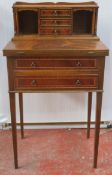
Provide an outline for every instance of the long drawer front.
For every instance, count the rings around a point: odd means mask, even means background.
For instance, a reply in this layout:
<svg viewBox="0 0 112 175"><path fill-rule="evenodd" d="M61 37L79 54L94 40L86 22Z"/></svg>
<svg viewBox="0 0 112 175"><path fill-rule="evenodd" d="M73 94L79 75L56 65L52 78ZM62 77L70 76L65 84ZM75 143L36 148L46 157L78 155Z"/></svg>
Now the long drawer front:
<svg viewBox="0 0 112 175"><path fill-rule="evenodd" d="M58 26L56 25L61 26L71 26L72 24L72 19L44 19L40 20L40 26L48 26L46 27L51 26Z"/></svg>
<svg viewBox="0 0 112 175"><path fill-rule="evenodd" d="M80 75L82 76L78 76L64 77L65 76L61 77L62 76L58 77L40 77L40 78L35 76L27 77L21 77L23 76L17 77L15 79L15 89L18 90L28 90L49 89L97 89L98 87L98 76L96 75L88 76Z"/></svg>
<svg viewBox="0 0 112 175"><path fill-rule="evenodd" d="M80 58L74 59L35 59L31 58L33 59L16 59L15 62L15 68L18 69L66 69L64 68L69 69L71 69L75 68L79 69L90 68L96 68L96 60L95 58L87 59L89 58L81 59Z"/></svg>
<svg viewBox="0 0 112 175"><path fill-rule="evenodd" d="M53 35L51 34L58 35L70 35L72 32L72 27L40 27L40 34L45 35Z"/></svg>
<svg viewBox="0 0 112 175"><path fill-rule="evenodd" d="M41 9L40 12L40 17L44 18L45 16L45 18L48 17L52 18L55 17L69 17L73 14L72 13L71 9L59 9L61 10L57 9Z"/></svg>

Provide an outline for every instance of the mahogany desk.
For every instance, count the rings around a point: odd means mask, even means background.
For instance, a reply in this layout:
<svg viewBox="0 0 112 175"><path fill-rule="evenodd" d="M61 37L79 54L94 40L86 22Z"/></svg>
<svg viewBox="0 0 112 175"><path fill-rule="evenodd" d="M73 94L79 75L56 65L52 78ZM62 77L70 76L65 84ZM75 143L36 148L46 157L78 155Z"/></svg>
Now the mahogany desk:
<svg viewBox="0 0 112 175"><path fill-rule="evenodd" d="M103 89L104 71L105 61L105 56L107 56L109 51L96 35L97 31L97 24L98 6L95 2L77 3L24 3L18 2L13 5L14 25L14 29L15 33L13 38L4 49L3 53L7 58L10 103L12 127L13 144L14 152L14 158L15 168L18 168L17 143L16 122L15 97L15 93L19 94L20 113L21 125L21 131L22 137L24 137L23 126L23 93L55 92L88 92L88 119L87 136L89 139L90 133L91 110L92 96L92 92L96 92L96 110L95 133L94 156L94 167L97 167L98 148L99 140L100 123L101 115L102 97Z"/></svg>

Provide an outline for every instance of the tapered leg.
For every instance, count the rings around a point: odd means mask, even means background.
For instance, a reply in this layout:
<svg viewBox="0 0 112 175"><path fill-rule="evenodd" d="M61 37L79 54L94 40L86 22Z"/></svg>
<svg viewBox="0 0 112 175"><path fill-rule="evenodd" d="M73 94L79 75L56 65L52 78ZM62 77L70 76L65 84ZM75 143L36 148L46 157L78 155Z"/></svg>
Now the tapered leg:
<svg viewBox="0 0 112 175"><path fill-rule="evenodd" d="M17 138L16 123L16 110L15 97L15 93L9 93L10 101L10 106L11 116L12 130L13 145L14 156L14 160L15 168L18 168L18 162L17 147Z"/></svg>
<svg viewBox="0 0 112 175"><path fill-rule="evenodd" d="M102 92L97 92L96 97L96 114L95 129L95 136L94 151L94 166L93 164L94 168L97 168L97 164L98 152L99 138L100 127L101 115L102 101Z"/></svg>
<svg viewBox="0 0 112 175"><path fill-rule="evenodd" d="M91 115L92 101L92 92L88 92L88 115L87 128L87 138L91 137L90 136L90 127L91 119Z"/></svg>
<svg viewBox="0 0 112 175"><path fill-rule="evenodd" d="M21 133L21 138L24 138L24 130L23 117L23 94L21 93L19 93L19 101L20 115L20 119Z"/></svg>

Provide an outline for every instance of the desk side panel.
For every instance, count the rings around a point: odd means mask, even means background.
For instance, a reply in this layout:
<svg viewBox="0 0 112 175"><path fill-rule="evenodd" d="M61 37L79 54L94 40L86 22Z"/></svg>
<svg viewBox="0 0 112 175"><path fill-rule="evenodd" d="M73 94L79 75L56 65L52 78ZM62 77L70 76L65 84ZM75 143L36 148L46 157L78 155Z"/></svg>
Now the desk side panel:
<svg viewBox="0 0 112 175"><path fill-rule="evenodd" d="M12 57L7 57L7 63L8 77L9 91L14 91L14 58Z"/></svg>

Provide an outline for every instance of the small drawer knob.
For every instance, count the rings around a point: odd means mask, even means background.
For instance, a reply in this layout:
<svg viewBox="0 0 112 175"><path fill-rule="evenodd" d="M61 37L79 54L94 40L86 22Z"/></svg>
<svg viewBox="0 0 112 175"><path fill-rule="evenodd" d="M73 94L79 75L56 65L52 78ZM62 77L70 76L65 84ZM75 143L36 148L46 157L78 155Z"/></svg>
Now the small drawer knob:
<svg viewBox="0 0 112 175"><path fill-rule="evenodd" d="M34 62L32 62L31 65L31 67L37 67L37 64Z"/></svg>
<svg viewBox="0 0 112 175"><path fill-rule="evenodd" d="M37 81L36 80L32 80L31 84L32 86L36 86L37 85Z"/></svg>
<svg viewBox="0 0 112 175"><path fill-rule="evenodd" d="M81 84L80 80L76 80L75 83L76 86L80 86Z"/></svg>
<svg viewBox="0 0 112 175"><path fill-rule="evenodd" d="M82 66L80 61L77 61L75 65L78 67L81 67Z"/></svg>

